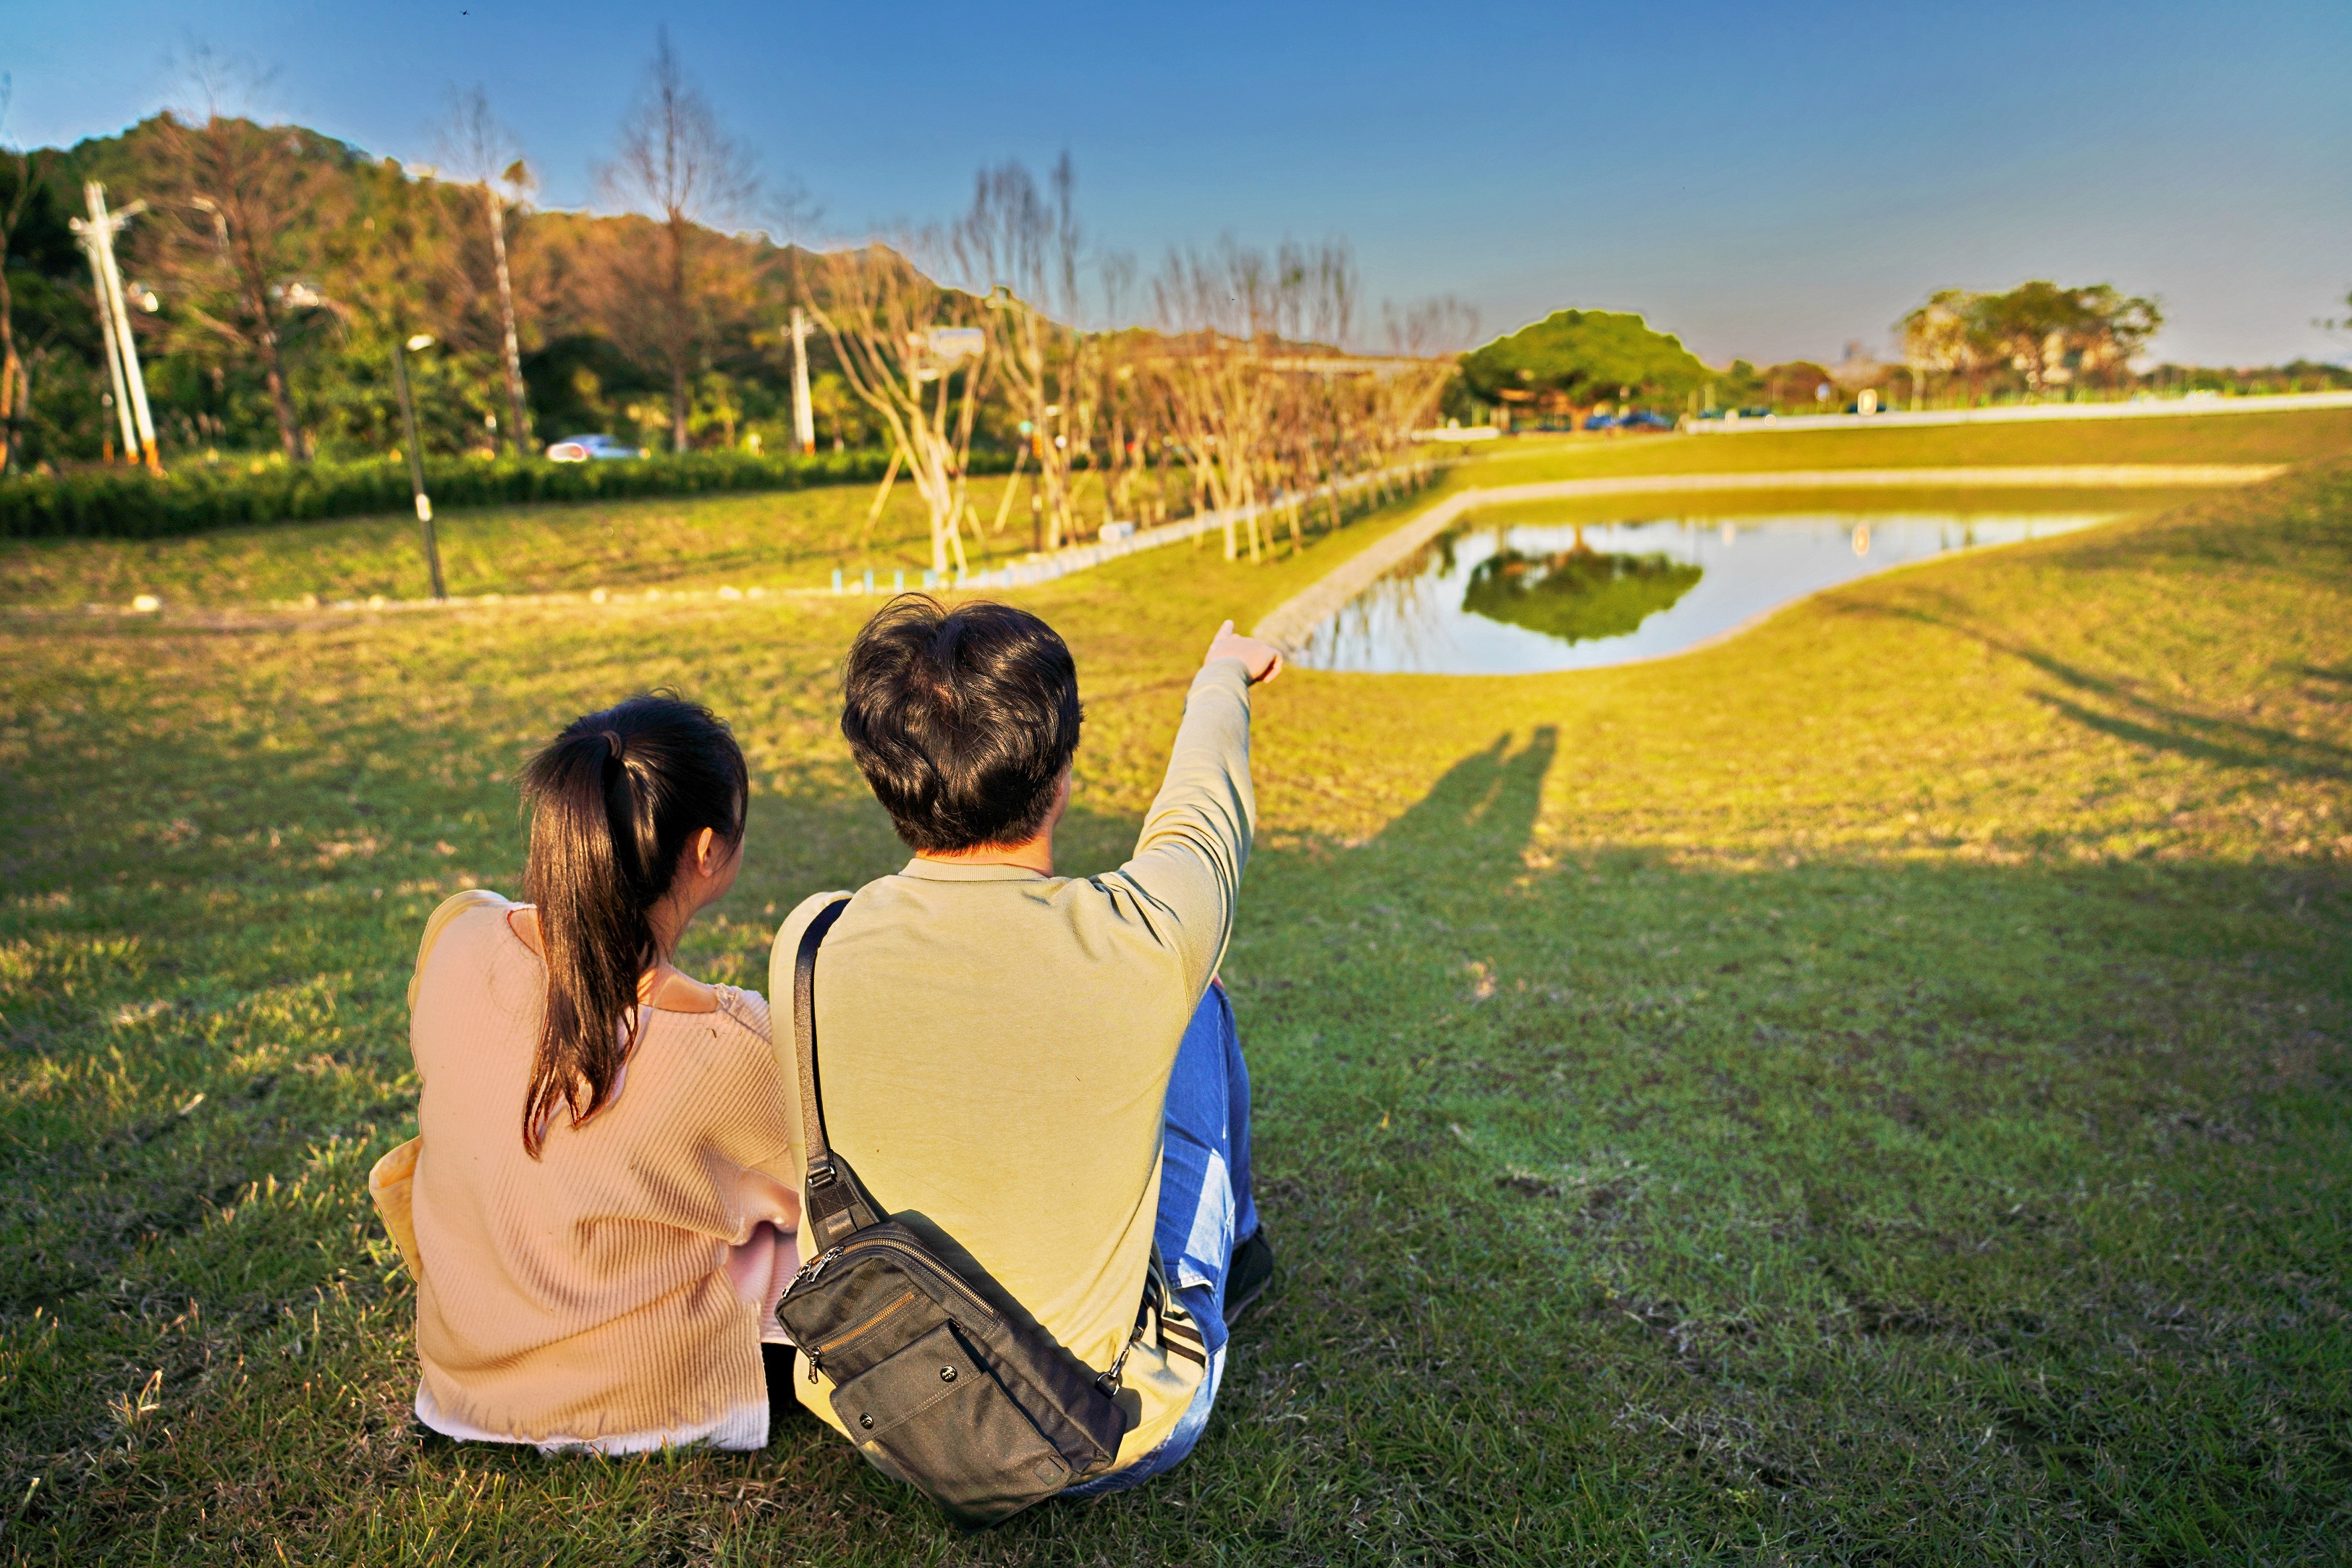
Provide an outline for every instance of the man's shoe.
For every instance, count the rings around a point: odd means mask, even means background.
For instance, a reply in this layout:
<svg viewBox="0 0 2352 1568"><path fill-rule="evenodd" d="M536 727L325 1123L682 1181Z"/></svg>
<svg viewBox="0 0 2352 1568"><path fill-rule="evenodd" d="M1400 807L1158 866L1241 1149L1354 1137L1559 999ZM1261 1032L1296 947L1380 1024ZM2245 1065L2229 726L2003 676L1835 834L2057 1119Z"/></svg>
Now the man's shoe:
<svg viewBox="0 0 2352 1568"><path fill-rule="evenodd" d="M1245 1312L1264 1295L1274 1279L1274 1252L1261 1228L1235 1247L1225 1281L1223 1320L1229 1328L1237 1323Z"/></svg>

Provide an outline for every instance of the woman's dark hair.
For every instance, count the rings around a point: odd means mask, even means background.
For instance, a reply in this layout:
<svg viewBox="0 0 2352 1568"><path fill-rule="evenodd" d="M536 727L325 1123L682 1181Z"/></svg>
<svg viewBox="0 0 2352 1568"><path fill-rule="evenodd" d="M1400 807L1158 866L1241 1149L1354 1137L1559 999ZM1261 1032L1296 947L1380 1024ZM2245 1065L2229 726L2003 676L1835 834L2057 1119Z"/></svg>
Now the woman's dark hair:
<svg viewBox="0 0 2352 1568"><path fill-rule="evenodd" d="M522 1120L525 1148L539 1158L546 1128L560 1107L578 1124L606 1102L636 1037L639 977L661 960L649 915L670 890L689 841L706 827L731 847L741 841L748 792L746 762L730 729L710 710L659 692L576 719L529 762L520 779L531 819L523 894L537 907L547 975L546 1006Z"/></svg>
<svg viewBox="0 0 2352 1568"><path fill-rule="evenodd" d="M893 601L868 622L847 653L842 730L861 771L906 844L921 853L1025 841L1039 831L1052 808L1058 780L1076 748L1083 719L1074 661L1062 639L1041 619L1011 606L980 601L950 609L926 596L908 593Z"/></svg>

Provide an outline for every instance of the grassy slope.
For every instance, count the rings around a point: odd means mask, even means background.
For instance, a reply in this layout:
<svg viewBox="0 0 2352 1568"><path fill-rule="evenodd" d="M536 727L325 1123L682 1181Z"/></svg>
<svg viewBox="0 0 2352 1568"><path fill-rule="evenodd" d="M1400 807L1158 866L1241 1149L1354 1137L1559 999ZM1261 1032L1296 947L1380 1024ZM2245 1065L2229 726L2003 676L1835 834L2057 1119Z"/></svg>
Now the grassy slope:
<svg viewBox="0 0 2352 1568"><path fill-rule="evenodd" d="M1740 472L1778 469L2116 463L2287 463L2352 445L2352 408L2245 414L1920 427L1879 426L1681 437L1594 434L1562 437L1534 436L1473 449L1489 484L1647 473Z"/></svg>
<svg viewBox="0 0 2352 1568"><path fill-rule="evenodd" d="M911 484L896 486L869 547L860 548L874 492L864 486L702 497L469 509L445 514L436 522L448 591L466 595L642 587L647 584L817 586L834 568L907 570L916 581L929 562L925 514ZM6 573L0 601L55 605L123 601L137 592L154 591L179 602L247 602L301 598L423 597L428 587L413 517L379 517L219 532L157 541L0 541ZM1021 553L1029 539L1026 515L1004 534L985 540L994 555ZM975 479L974 495L992 521L1003 480Z"/></svg>
<svg viewBox="0 0 2352 1568"><path fill-rule="evenodd" d="M448 513L438 521L448 591L461 595L674 586L823 587L836 566L849 572L905 570L917 582L929 559L923 510L910 485L899 484L870 543L861 544L872 493L860 486L739 497L622 502L604 506L489 508ZM2352 410L2063 424L1762 434L1730 437L1538 437L1472 451L1456 470L1455 484L1496 484L1629 474L1830 467L2161 462L2294 462L2352 444ZM155 592L176 603L219 604L320 598L421 597L427 589L413 519L388 517L222 532L163 541L0 541L0 604L124 603L140 592ZM974 541L974 564L1017 558L1029 545L1024 494L1006 531ZM992 523L1003 481L975 480L975 504ZM1082 496L1081 512L1093 518L1097 503Z"/></svg>
<svg viewBox="0 0 2352 1568"><path fill-rule="evenodd" d="M856 624L856 605L556 608L246 626L98 622L0 627L0 1486L20 1561L288 1560L987 1562L1795 1557L2326 1560L2352 1523L2344 1055L2352 1009L2352 473L2341 466L2104 529L1853 585L1702 655L1614 672L1496 680L1290 675L1263 695L1257 764L1265 823L1230 975L1257 1075L1262 1195L1288 1271L1277 1307L1242 1336L1202 1453L1140 1495L1039 1512L970 1542L808 1427L761 1456L593 1464L420 1448L404 1429L406 1301L360 1192L366 1162L409 1124L401 987L421 915L449 887L516 879L510 767L555 716L662 680L718 704L752 740L762 781L744 886L692 948L701 972L756 983L775 913L809 887L858 881L899 858L829 734L826 667ZM1260 612L1328 565L1332 547L1255 571L1179 548L1029 594L1078 647L1091 717L1067 861L1115 862L1149 794L1193 644L1218 615Z"/></svg>

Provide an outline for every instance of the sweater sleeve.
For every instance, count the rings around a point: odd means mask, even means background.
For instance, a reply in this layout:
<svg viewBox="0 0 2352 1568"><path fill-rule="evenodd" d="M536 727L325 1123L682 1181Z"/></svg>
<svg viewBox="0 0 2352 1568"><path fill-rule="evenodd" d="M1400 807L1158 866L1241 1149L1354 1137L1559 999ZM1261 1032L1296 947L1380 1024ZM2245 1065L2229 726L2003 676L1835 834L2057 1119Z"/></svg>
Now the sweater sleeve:
<svg viewBox="0 0 2352 1568"><path fill-rule="evenodd" d="M1255 831L1255 800L1249 767L1250 714L1247 672L1239 659L1221 659L1204 665L1192 683L1163 783L1146 817L1133 856L1112 876L1126 883L1166 918L1192 993L1201 994L1221 963L1233 929L1241 879Z"/></svg>
<svg viewBox="0 0 2352 1568"><path fill-rule="evenodd" d="M505 908L519 907L501 896L484 889L467 889L451 895L441 903L429 917L422 936L406 994L409 1007L414 1013L427 961L441 936L456 919L475 908L491 906Z"/></svg>

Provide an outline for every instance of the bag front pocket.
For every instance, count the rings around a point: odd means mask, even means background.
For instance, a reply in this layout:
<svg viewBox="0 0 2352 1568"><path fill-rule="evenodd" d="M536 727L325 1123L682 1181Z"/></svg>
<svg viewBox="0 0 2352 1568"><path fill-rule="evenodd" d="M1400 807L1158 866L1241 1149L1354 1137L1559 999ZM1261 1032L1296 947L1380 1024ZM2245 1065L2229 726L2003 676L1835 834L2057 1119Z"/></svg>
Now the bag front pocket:
<svg viewBox="0 0 2352 1568"><path fill-rule="evenodd" d="M1061 1490L1071 1479L1071 1468L980 1358L974 1355L950 1321L937 1327L833 1392L833 1406L849 1434L877 1469L921 1488L958 1518L971 1524L992 1523Z"/></svg>

